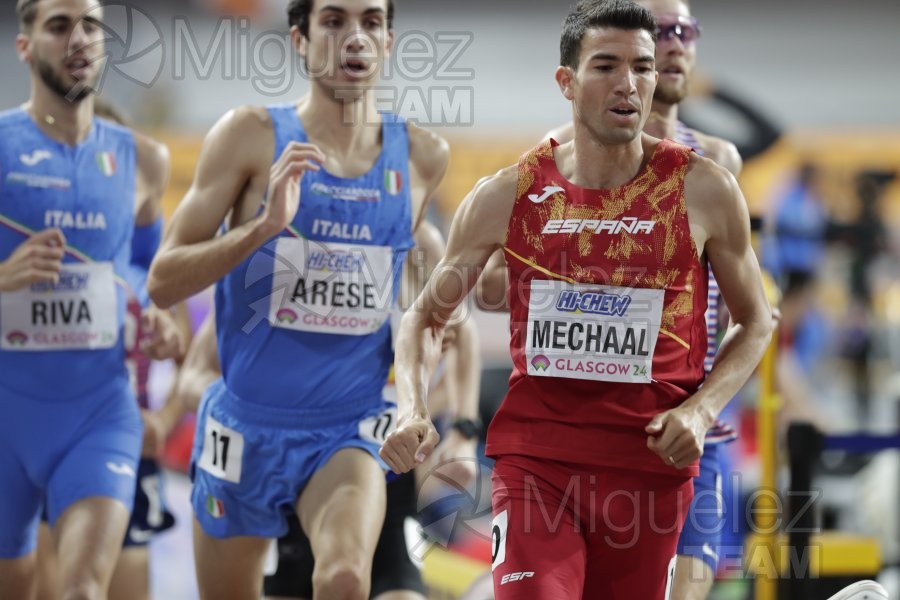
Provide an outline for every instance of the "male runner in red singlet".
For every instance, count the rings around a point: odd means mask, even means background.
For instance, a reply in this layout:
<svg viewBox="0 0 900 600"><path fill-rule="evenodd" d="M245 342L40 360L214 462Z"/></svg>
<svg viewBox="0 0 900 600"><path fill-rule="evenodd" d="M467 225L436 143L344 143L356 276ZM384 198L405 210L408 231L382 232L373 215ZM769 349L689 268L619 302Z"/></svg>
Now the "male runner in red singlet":
<svg viewBox="0 0 900 600"><path fill-rule="evenodd" d="M493 569L496 598L664 598L667 570L673 559L705 435L720 410L747 379L763 353L772 331L771 315L751 245L746 204L730 173L679 145L643 134L657 79L654 56L656 22L650 12L626 0L581 3L566 20L561 39L561 64L555 76L564 96L573 103L574 141L560 146L548 141L522 156L520 162L479 183L461 205L451 230L447 253L400 329L396 367L400 425L382 447L382 456L395 471L405 472L425 459L437 440L424 400L427 367L439 349L443 326L474 284L490 253L503 247L509 267L513 371L508 394L489 429L487 453L497 460L494 479ZM718 361L701 389L706 342L705 323L707 266L713 266L735 325L723 341Z"/></svg>
<svg viewBox="0 0 900 600"><path fill-rule="evenodd" d="M636 0L638 4L650 10L657 20L656 66L660 76L655 90L650 114L644 127L644 132L661 139L671 139L687 146L738 176L742 166L741 158L734 144L726 140L691 129L678 119L678 104L688 96L690 82L696 65L697 40L700 36L700 24L691 14L687 0ZM678 552L672 596L679 600L704 600L711 592L720 558L725 517L722 487L726 465L721 446L737 438L734 428L718 419L716 424L708 430L698 476L693 480L694 496L678 544ZM505 253L497 251L492 257L480 280L477 295L481 307L488 310L509 309L506 303L507 273ZM708 282L707 337L706 371L710 370L714 362L721 330L728 324L727 314L719 312L719 287L711 271ZM545 139L551 138L560 143L571 141L574 135L574 126L571 121L547 133Z"/></svg>

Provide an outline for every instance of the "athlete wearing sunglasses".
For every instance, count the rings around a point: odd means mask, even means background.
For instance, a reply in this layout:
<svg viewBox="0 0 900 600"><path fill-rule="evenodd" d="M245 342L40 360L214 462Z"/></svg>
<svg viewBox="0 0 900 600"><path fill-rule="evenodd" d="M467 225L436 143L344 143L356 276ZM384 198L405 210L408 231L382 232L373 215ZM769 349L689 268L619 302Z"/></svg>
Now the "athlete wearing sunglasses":
<svg viewBox="0 0 900 600"><path fill-rule="evenodd" d="M657 43L669 41L676 37L685 45L691 44L699 38L701 34L701 30L699 22L696 18L688 16L672 14L666 14L657 16Z"/></svg>

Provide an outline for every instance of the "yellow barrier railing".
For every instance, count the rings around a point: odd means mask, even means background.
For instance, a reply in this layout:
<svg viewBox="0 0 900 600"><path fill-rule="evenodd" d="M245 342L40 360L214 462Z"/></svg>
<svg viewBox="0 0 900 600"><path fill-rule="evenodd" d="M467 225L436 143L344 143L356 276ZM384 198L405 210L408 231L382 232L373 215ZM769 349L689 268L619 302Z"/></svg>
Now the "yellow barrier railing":
<svg viewBox="0 0 900 600"><path fill-rule="evenodd" d="M758 516L754 525L757 531L758 551L768 558L766 564L772 564L777 556L778 503L777 472L778 455L777 450L777 418L781 403L776 384L776 378L778 343L778 335L776 330L758 369L760 399L759 397L757 420L758 451L761 463L760 494L757 495L758 503L753 512ZM777 600L778 573L764 573L756 575L755 600ZM771 279L767 284L771 306L777 306L777 288Z"/></svg>
<svg viewBox="0 0 900 600"><path fill-rule="evenodd" d="M490 565L484 562L475 560L466 556L438 547L432 547L425 556L422 573L424 582L431 592L431 597L438 596L442 598L457 598L467 590L476 579L490 569Z"/></svg>

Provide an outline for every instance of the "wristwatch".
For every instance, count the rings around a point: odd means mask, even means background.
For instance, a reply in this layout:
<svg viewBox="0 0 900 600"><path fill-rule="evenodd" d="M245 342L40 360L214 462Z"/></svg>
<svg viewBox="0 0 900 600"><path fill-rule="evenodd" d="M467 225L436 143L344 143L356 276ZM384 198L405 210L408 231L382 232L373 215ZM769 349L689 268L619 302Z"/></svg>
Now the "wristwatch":
<svg viewBox="0 0 900 600"><path fill-rule="evenodd" d="M457 431L466 439L472 439L480 437L483 429L481 421L467 418L460 418L452 423L451 428Z"/></svg>

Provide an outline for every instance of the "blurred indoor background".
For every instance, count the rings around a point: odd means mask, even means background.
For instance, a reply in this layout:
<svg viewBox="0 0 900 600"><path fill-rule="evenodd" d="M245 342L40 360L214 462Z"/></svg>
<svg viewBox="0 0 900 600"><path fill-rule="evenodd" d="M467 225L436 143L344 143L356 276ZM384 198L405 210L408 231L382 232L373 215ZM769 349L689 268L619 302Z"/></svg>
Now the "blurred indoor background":
<svg viewBox="0 0 900 600"><path fill-rule="evenodd" d="M900 202L900 5L892 0L854 2L797 0L692 0L691 9L704 30L698 46L698 77L681 115L692 125L736 142L746 164L740 181L753 215L763 221L757 240L762 260L785 295L779 349L780 427L793 420L811 421L829 434L864 433L897 437L900 420L900 268L897 262ZM511 163L552 128L570 119L569 108L554 82L560 25L570 2L396 0L395 51L378 90L381 108L398 112L446 136L452 144L451 164L430 218L444 227L475 180ZM284 0L115 0L107 3L109 67L100 94L121 109L137 128L169 144L174 168L165 204L170 214L189 186L203 135L218 118L236 105L294 101L309 86L289 45ZM820 491L815 527L864 536L877 546L880 580L900 593L900 509L896 450L877 452L828 452L815 464L813 488ZM742 509L761 476L756 421L761 382L757 380L728 408L727 415L740 430L743 438L729 447L734 474L730 540L736 551L723 565L715 598L749 598L754 594L751 570L741 551L749 528ZM195 598L190 549L188 483L183 474L191 424L188 420L166 453L171 468L169 500L180 517L179 528L154 542L154 597L158 600ZM475 312L483 333L485 368L482 402L486 416L501 400L509 365L504 317ZM9 44L0 57L0 107L15 106L28 98L28 74L13 50L17 29L13 1L0 8L0 33ZM489 560L484 543L453 540L468 561L429 567L454 573L430 579L436 597L454 597L459 581L470 581ZM172 365L155 366L154 390L158 401L167 391ZM791 475L782 436L777 480L786 488ZM194 302L201 314L209 296Z"/></svg>

